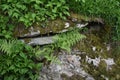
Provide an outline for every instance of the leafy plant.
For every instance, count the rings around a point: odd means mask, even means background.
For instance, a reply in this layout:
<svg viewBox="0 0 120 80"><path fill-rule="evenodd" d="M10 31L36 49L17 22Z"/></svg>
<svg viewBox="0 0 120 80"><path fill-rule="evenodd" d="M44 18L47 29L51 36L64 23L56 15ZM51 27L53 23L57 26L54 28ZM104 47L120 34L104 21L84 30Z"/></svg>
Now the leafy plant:
<svg viewBox="0 0 120 80"><path fill-rule="evenodd" d="M39 70L42 65L42 63L35 63L34 60L35 56L35 52L34 49L30 46L26 45L23 43L19 41L15 40L1 40L0 38L0 65L1 63L0 68L0 78L1 76L3 80L27 80L25 79L30 80L36 80L38 76L38 72Z"/></svg>
<svg viewBox="0 0 120 80"><path fill-rule="evenodd" d="M9 23L9 21L8 17L6 17L2 15L0 15L0 36L7 38L7 39L12 37L12 34L14 27L13 25Z"/></svg>
<svg viewBox="0 0 120 80"><path fill-rule="evenodd" d="M60 63L59 62L58 58L54 55L55 48L54 44L50 44L52 45L43 46L45 47L41 48L41 50L37 50L36 52L36 56L38 60L43 60L44 58L47 62L54 63L52 62L56 63Z"/></svg>
<svg viewBox="0 0 120 80"><path fill-rule="evenodd" d="M119 29L120 25L120 13L119 15L120 11L120 5L119 7L120 3L120 0L108 0L110 1L106 0L75 0L79 2L75 2L74 0L68 1L70 0L67 0L69 6L71 11L75 11L74 12L82 14L87 16L94 17L99 17L104 19L106 23L110 24L111 25L113 30L112 30L114 34L114 35L111 36L115 38L113 39L120 40L120 35L119 31L120 33L120 27Z"/></svg>
<svg viewBox="0 0 120 80"><path fill-rule="evenodd" d="M53 0L49 1L43 0L39 1L41 0L17 0L16 1L12 0L1 0L0 6L1 8L0 10L2 10L2 14L7 15L7 16L12 18L13 22L15 20L18 22L23 22L26 26L27 27L31 26L34 22L41 21L43 21L47 19L47 18L52 19L54 19L58 17L65 19L65 16L70 14L69 13L69 11L68 13L69 8L66 4L66 1L64 0Z"/></svg>

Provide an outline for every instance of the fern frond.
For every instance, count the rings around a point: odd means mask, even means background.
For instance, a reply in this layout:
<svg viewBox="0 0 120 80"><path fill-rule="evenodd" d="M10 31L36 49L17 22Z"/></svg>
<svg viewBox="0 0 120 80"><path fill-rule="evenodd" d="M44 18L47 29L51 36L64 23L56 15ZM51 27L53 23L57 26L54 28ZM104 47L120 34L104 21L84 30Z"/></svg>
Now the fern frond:
<svg viewBox="0 0 120 80"><path fill-rule="evenodd" d="M74 29L76 30L72 30L68 32L57 35L52 38L56 41L56 45L61 48L67 50L69 53L70 51L70 47L77 43L79 41L84 38L86 38L86 36L81 34L80 34L78 29Z"/></svg>
<svg viewBox="0 0 120 80"><path fill-rule="evenodd" d="M4 53L11 54L12 52L11 48L16 44L16 40L12 40L0 39L0 51L2 51Z"/></svg>

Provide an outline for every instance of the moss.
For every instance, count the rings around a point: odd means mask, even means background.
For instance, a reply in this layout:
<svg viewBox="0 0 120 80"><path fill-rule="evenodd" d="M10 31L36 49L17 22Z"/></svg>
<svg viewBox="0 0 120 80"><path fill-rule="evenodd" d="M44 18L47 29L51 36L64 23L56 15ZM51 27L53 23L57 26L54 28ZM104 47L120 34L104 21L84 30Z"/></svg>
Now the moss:
<svg viewBox="0 0 120 80"><path fill-rule="evenodd" d="M97 80L105 80L105 77L107 77L111 80L120 80L120 71L119 73L120 67L120 59L119 54L115 53L115 52L113 53L114 50L112 49L116 49L114 47L108 51L107 50L105 42L108 41L109 37L107 36L110 35L111 32L109 31L111 31L110 26L106 25L104 26L106 26L104 30L103 31L99 31L101 32L96 34L92 33L88 34L88 33L86 34L87 38L81 41L75 45L75 48L80 50L81 51L86 53L78 55L81 56L81 65L84 69L84 70L90 74ZM116 64L110 67L112 68L108 70L106 69L107 67L106 63L103 60L100 62L98 67L94 66L91 62L91 64L88 64L86 61L86 55L90 57L91 58L95 58L99 56L101 56L101 58L112 58L114 59ZM94 47L92 46L96 47L95 51L93 51L92 47Z"/></svg>
<svg viewBox="0 0 120 80"><path fill-rule="evenodd" d="M102 42L101 38L98 37L93 34L87 34L86 36L88 37L86 39L81 41L76 45L74 46L77 47L80 51L85 52L86 52L86 53L89 57L94 58L100 56L105 57L105 59L108 53L106 47L106 45ZM95 51L94 52L93 47L95 47Z"/></svg>
<svg viewBox="0 0 120 80"><path fill-rule="evenodd" d="M85 80L82 76L78 75L74 75L70 77L66 76L68 75L63 74L61 75L62 79L63 80Z"/></svg>
<svg viewBox="0 0 120 80"><path fill-rule="evenodd" d="M24 34L28 34L29 30L28 28L27 30L23 24L19 24L17 25L16 25L13 35L15 36L13 37L23 36Z"/></svg>
<svg viewBox="0 0 120 80"><path fill-rule="evenodd" d="M86 33L84 34L88 37L86 39L81 41L76 45L75 45L79 50L88 53L86 54L92 58L94 58L98 56L103 56L101 57L107 58L109 54L109 52L108 52L105 44L103 43L107 43L105 42L109 39L110 31L111 31L110 26L106 25L104 27L100 27L104 29L100 29L100 31L94 33L90 32L92 33ZM95 51L91 48L95 47Z"/></svg>
<svg viewBox="0 0 120 80"><path fill-rule="evenodd" d="M68 28L73 27L75 27L76 23L75 23L71 20L69 20L69 18L67 20L63 20L58 18L55 20L49 20L42 22L37 22L32 25L32 27L35 29L32 31L39 31L41 35L42 34L49 34L50 32L57 33L65 29L65 24L66 22L70 23L70 27ZM82 23L80 22L87 21L99 21L97 22L101 21L97 18L89 18L89 17L74 13L71 12L69 17L71 18L72 20L73 18L77 19L77 22ZM26 27L22 24L17 24L19 25L16 25L14 32L15 30L14 35L15 36L23 36L25 34L29 34L30 32L30 27L28 28L24 28Z"/></svg>
<svg viewBox="0 0 120 80"><path fill-rule="evenodd" d="M85 21L89 21L90 19L91 18L83 15L82 15L71 12L70 14L70 18L73 19L77 19L77 22Z"/></svg>
<svg viewBox="0 0 120 80"><path fill-rule="evenodd" d="M68 28L72 27L76 26L75 25L72 21L68 20L65 21L60 19L55 19L57 20L53 20L44 22L38 22L32 25L33 29L33 31L39 31L41 35L44 34L48 34L52 32L53 33L58 33L63 30L67 28L65 28L65 24L66 22L70 23L70 27ZM18 25L15 29L14 35L17 36L23 36L25 34L30 34L30 29L31 31L30 27L28 28L24 28L26 27L22 25Z"/></svg>
<svg viewBox="0 0 120 80"><path fill-rule="evenodd" d="M105 80L103 79L105 78L100 75L105 75L106 77L107 73L106 68L106 63L103 61L101 61L98 67L94 66L91 62L91 64L85 64L87 65L83 66L84 70L94 77L95 79L96 80Z"/></svg>
<svg viewBox="0 0 120 80"><path fill-rule="evenodd" d="M41 31L40 32L40 34L49 34L50 32L54 33L58 33L63 30L65 29L65 23L68 22L70 23L70 27L73 27L74 25L75 24L70 21L65 20L67 21L65 21L60 19L55 19L57 20L46 21L48 22L42 23L34 24L34 29ZM44 28L43 26L44 24Z"/></svg>
<svg viewBox="0 0 120 80"><path fill-rule="evenodd" d="M31 38L28 38L24 39L25 43L29 43L31 40Z"/></svg>
<svg viewBox="0 0 120 80"><path fill-rule="evenodd" d="M119 73L120 67L118 65L114 65L113 64L112 69L108 70L107 74L108 73L107 77L108 76L111 80L113 78L115 80L120 80L120 71Z"/></svg>
<svg viewBox="0 0 120 80"><path fill-rule="evenodd" d="M73 19L77 19L77 22L83 22L81 21L89 22L93 21L103 23L103 20L101 18L97 18L93 16L89 17L85 15L80 14L71 12L70 15L70 17L68 18Z"/></svg>
<svg viewBox="0 0 120 80"><path fill-rule="evenodd" d="M81 58L81 64L85 71L92 75L96 80L105 80L105 77L107 77L111 80L120 80L120 71L119 73L120 67L120 60L119 55L113 56L112 52L112 50L110 54L106 49L105 44L101 42L102 41L98 39L100 38L95 38L95 36L91 35L93 39L92 38L90 42L90 39L87 39L83 41L79 42L79 44L77 44L77 47L84 52L87 52L83 54L80 54ZM107 70L107 66L105 62L105 61L102 60L99 64L99 66L97 67L92 64L88 64L86 61L86 57L85 57L86 55L90 57L90 58L94 58L100 56L103 58L110 58L108 57L114 58L116 64L112 66L111 65L111 69ZM91 47L90 46L92 45L97 46L97 49L103 49L103 51L101 54L100 50L95 51L97 52L92 51ZM93 40L96 39L98 40ZM91 38L90 36L89 38ZM115 55L115 53L113 54ZM102 76L103 75L105 76Z"/></svg>

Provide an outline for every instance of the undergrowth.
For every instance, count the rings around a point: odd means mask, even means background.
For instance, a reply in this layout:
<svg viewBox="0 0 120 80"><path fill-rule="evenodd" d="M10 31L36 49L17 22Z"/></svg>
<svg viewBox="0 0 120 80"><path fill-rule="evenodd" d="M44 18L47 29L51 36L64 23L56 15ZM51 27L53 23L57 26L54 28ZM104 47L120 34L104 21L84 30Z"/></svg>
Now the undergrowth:
<svg viewBox="0 0 120 80"><path fill-rule="evenodd" d="M70 8L70 11L76 12L76 13L85 15L91 17L96 17L104 19L105 23L107 23L111 25L112 29L112 39L115 40L119 41L120 39L120 1L118 0L79 0L79 2L74 2L74 0L68 1L70 0L67 0L67 2Z"/></svg>
<svg viewBox="0 0 120 80"><path fill-rule="evenodd" d="M42 22L50 20L54 20L58 18L65 19L66 19L67 16L69 16L69 8L67 3L66 0L49 0L51 1L43 0L0 0L0 36L2 36L6 38L10 38L13 37L13 32L14 28L18 26L18 24L21 24L25 26L25 28L31 27L34 23Z"/></svg>
<svg viewBox="0 0 120 80"><path fill-rule="evenodd" d="M55 50L60 48L61 49L68 50L66 51L70 52L70 48L80 40L84 38L85 38L85 36L80 34L78 29L68 31L68 32L57 35L54 37L55 43L50 45L45 46L42 48L35 48L35 49L30 46L23 43L21 41L9 39L14 37L13 36L13 31L17 24L24 24L27 28L33 25L34 23L39 22L43 22L49 20L54 20L57 18L67 19L65 18L70 15L69 14L70 10L71 11L82 14L92 17L98 17L102 18L108 23L112 25L114 35L112 35L114 40L119 41L120 39L120 1L118 0L70 0L72 1L66 0L49 0L51 1L43 0L0 0L0 38L4 38L0 40L0 77L4 80L36 80L39 74L39 70L42 66L43 62L39 62L40 59L40 61L44 59L51 62L57 61L57 59L53 54Z"/></svg>
<svg viewBox="0 0 120 80"><path fill-rule="evenodd" d="M0 76L2 79L3 80L37 80L38 75L39 77L39 72L38 72L42 66L42 63L35 63L34 60L35 56L35 52L33 48L30 46L26 45L20 41L14 40L10 40L0 39Z"/></svg>
<svg viewBox="0 0 120 80"><path fill-rule="evenodd" d="M28 27L30 26L35 22L40 21L44 21L49 18L50 19L54 19L58 17L63 18L61 19L65 19L65 16L70 14L68 12L69 9L67 5L66 6L66 1L64 0L60 1L62 0L53 0L49 1L43 0L1 0L0 3L0 9L2 12L0 13L6 15L6 16L11 18L12 21L21 22L23 22L27 28Z"/></svg>

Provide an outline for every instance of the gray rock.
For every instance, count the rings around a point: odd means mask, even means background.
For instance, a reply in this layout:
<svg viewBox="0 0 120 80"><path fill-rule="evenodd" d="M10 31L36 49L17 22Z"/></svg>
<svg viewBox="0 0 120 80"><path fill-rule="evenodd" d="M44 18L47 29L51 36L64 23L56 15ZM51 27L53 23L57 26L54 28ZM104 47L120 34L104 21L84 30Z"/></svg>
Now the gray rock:
<svg viewBox="0 0 120 80"><path fill-rule="evenodd" d="M78 56L74 54L68 54L64 52L59 52L64 54L59 54L58 57L61 63L62 64L58 64L52 63L47 67L43 67L42 71L40 72L41 78L38 79L41 80L62 80L65 78L60 75L64 74L69 78L75 76L73 75L78 75L86 79L86 80L90 80L88 79L93 80L94 80L94 78L84 70L83 69L81 66L80 59L81 59L80 56Z"/></svg>
<svg viewBox="0 0 120 80"><path fill-rule="evenodd" d="M94 80L92 77L88 77L84 80Z"/></svg>
<svg viewBox="0 0 120 80"><path fill-rule="evenodd" d="M52 37L40 37L38 38L32 38L30 42L27 44L34 45L42 45L54 43L54 42Z"/></svg>

